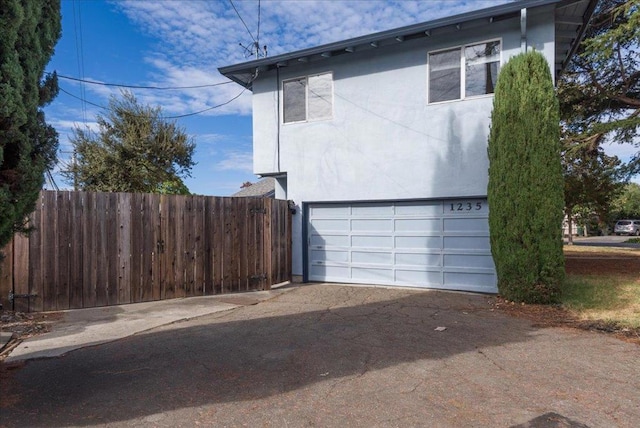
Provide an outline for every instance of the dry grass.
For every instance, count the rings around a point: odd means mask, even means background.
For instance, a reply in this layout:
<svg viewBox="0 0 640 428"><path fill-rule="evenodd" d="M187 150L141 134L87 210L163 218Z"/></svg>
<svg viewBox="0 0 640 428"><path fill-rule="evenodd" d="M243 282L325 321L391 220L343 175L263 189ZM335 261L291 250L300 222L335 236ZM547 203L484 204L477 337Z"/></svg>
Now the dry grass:
<svg viewBox="0 0 640 428"><path fill-rule="evenodd" d="M565 285L563 289L562 304L570 313L579 319L587 321L600 321L623 328L640 329L640 249L628 248L573 246L565 246L565 254L567 258L567 276Z"/></svg>
<svg viewBox="0 0 640 428"><path fill-rule="evenodd" d="M633 256L640 257L640 248L631 248L609 247L581 246L577 245L564 245L564 254L567 256L586 256L596 254L605 257L610 256L614 257L627 256Z"/></svg>
<svg viewBox="0 0 640 428"><path fill-rule="evenodd" d="M584 320L599 320L618 325L622 327L640 328L640 281L636 278L610 276L608 275L600 277L580 276L568 276L563 292L562 302L565 307L577 317Z"/></svg>

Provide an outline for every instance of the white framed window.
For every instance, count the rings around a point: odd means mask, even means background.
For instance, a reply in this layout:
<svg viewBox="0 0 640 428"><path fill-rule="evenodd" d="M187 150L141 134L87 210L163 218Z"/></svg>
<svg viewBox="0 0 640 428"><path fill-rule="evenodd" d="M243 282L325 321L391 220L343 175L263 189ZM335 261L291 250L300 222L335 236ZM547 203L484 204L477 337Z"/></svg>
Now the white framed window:
<svg viewBox="0 0 640 428"><path fill-rule="evenodd" d="M499 39L485 42L467 45L450 49L432 52L428 53L428 102L433 103L463 99L469 97L491 94L494 92L500 66L501 43Z"/></svg>
<svg viewBox="0 0 640 428"><path fill-rule="evenodd" d="M283 122L286 123L321 120L331 119L333 114L333 83L332 72L322 73L285 80L283 82Z"/></svg>

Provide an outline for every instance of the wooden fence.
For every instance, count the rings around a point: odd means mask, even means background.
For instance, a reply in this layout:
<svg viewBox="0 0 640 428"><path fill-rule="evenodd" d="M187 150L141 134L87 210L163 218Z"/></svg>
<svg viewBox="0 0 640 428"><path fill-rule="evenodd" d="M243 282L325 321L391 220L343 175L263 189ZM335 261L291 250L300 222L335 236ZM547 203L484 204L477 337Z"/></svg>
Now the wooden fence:
<svg viewBox="0 0 640 428"><path fill-rule="evenodd" d="M42 191L31 220L34 230L28 237L17 235L3 251L6 257L0 266L0 301L6 309L12 309L11 292L16 311L48 311L122 304L174 298L268 289L273 284L291 279L291 215L286 201L269 199L59 191Z"/></svg>

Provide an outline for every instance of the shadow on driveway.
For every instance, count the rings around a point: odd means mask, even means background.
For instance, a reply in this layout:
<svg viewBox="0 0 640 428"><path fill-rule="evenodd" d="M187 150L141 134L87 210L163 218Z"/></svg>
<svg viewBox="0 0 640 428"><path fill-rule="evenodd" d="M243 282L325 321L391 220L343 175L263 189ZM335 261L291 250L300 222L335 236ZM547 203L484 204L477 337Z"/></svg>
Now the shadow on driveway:
<svg viewBox="0 0 640 428"><path fill-rule="evenodd" d="M521 423L552 410L564 412L573 407L545 408L548 404L533 405L528 401L552 396L554 391L564 391L552 400L572 400L566 387L553 384L584 378L584 373L555 373L570 356L592 346L581 341L585 333L567 334L578 341L557 344L573 349L536 349L526 343L544 336L526 322L491 312L487 296L439 292L314 285L304 286L266 302L161 328L113 343L75 351L61 358L31 361L4 380L0 426L82 426L100 424L183 426L203 424L298 426L307 425L335 426L351 420L357 426L370 425L465 424L489 425L501 420L507 425ZM550 381L531 380L528 387L540 389L533 393L518 385L544 372ZM632 372L620 374L621 379L639 373L635 367L622 365ZM514 384L523 396L518 397L507 389ZM504 406L503 401L520 400L518 405ZM588 392L599 400L600 391ZM569 411L568 417L581 420ZM634 362L638 354L628 356Z"/></svg>

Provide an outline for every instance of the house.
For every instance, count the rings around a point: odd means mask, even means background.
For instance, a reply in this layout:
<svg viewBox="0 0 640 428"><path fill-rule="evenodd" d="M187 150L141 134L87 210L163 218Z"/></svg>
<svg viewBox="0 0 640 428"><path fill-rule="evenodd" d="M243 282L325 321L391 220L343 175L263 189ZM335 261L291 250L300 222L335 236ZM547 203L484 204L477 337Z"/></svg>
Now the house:
<svg viewBox="0 0 640 428"><path fill-rule="evenodd" d="M275 178L276 198L292 200L297 209L293 219L293 274L305 281L380 284L496 293L496 275L489 242L487 195L488 172L487 142L493 98L493 89L501 66L512 56L532 48L545 54L555 77L561 72L574 52L595 7L596 0L526 0L221 68L219 72L253 92L254 174Z"/></svg>
<svg viewBox="0 0 640 428"><path fill-rule="evenodd" d="M265 177L257 182L252 184L233 194L232 197L255 197L270 198L274 198L275 194L275 178L271 177Z"/></svg>

